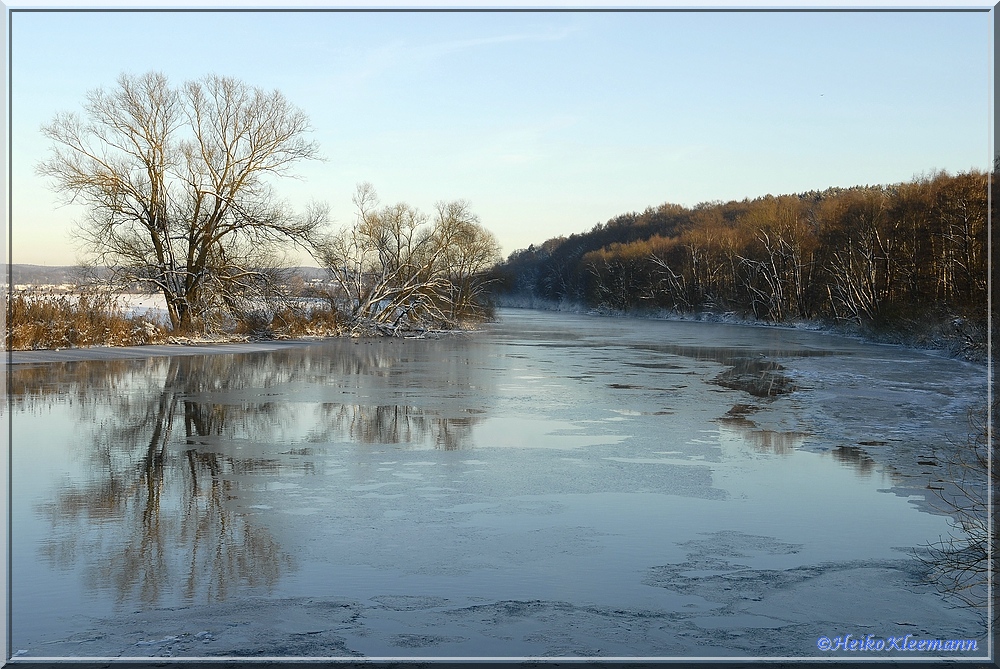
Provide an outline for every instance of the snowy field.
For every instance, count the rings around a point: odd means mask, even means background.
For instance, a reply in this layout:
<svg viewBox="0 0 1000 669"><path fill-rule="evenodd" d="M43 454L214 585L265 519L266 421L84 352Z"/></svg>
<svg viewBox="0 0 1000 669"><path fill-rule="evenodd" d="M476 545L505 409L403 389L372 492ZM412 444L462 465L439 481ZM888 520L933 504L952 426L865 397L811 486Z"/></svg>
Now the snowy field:
<svg viewBox="0 0 1000 669"><path fill-rule="evenodd" d="M146 318L161 323L167 323L168 319L165 299L162 294L146 294L122 293L118 295L117 301L125 311L126 315Z"/></svg>

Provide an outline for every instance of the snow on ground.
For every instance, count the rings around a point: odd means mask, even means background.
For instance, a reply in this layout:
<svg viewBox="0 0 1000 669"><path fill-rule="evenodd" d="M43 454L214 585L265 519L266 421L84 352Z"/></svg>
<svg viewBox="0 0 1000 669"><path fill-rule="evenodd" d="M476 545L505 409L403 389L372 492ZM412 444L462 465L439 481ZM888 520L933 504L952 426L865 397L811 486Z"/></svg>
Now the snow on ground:
<svg viewBox="0 0 1000 669"><path fill-rule="evenodd" d="M118 303L123 307L127 316L134 317L142 317L164 323L168 321L166 303L162 294L146 294L120 293L117 299Z"/></svg>

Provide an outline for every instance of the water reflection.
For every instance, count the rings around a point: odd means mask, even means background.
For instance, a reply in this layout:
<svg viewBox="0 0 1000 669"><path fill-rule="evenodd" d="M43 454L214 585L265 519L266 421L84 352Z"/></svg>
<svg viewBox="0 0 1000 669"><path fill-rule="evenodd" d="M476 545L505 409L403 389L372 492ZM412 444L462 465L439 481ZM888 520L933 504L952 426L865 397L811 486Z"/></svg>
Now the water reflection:
<svg viewBox="0 0 1000 669"><path fill-rule="evenodd" d="M841 445L829 451L837 461L853 468L861 476L870 476L877 467L876 463L863 449L852 446L845 446ZM894 473L891 467L886 466L886 470L891 474Z"/></svg>
<svg viewBox="0 0 1000 669"><path fill-rule="evenodd" d="M754 422L738 415L729 415L719 421L721 428L725 431L732 432L738 438L751 446L757 452L766 453L785 456L800 448L808 434L794 431L776 431L759 428Z"/></svg>
<svg viewBox="0 0 1000 669"><path fill-rule="evenodd" d="M51 532L39 549L46 562L64 569L81 568L91 588L112 592L115 603L140 602L149 607L179 601L218 601L244 588L270 590L296 563L252 510L254 497L275 476L316 474L318 444L430 444L435 448L455 450L471 443L471 431L487 409L470 405L460 410L418 405L418 388L428 402L443 393L435 384L454 390L476 383L490 393L490 384L478 379L460 355L449 361L428 356L427 346L400 353L382 345L353 345L349 343L264 354L195 356L126 361L93 361L13 368L11 401L15 411L69 421L81 431L73 438L84 469L35 510L51 524ZM433 370L435 382L418 373L401 374L403 366ZM345 401L319 401L334 396ZM403 399L408 403L378 403Z"/></svg>
<svg viewBox="0 0 1000 669"><path fill-rule="evenodd" d="M743 415L730 413L719 420L720 427L751 446L757 452L786 456L803 447L809 434L804 432L792 431L778 431L759 428L757 424ZM862 448L841 445L827 451L837 462L852 469L858 476L867 478L881 468L894 481L899 481L900 477L894 468L889 465L880 466Z"/></svg>
<svg viewBox="0 0 1000 669"><path fill-rule="evenodd" d="M310 441L320 442L347 441L364 444L431 444L436 448L447 450L457 450L471 443L473 426L481 420L474 416L452 418L444 417L432 410L406 405L357 405L322 403L319 411L322 428L313 432L309 437Z"/></svg>
<svg viewBox="0 0 1000 669"><path fill-rule="evenodd" d="M236 512L230 501L239 493L235 473L275 472L283 465L270 458L244 457L199 448L214 438L235 432L237 423L267 425L280 418L273 406L231 407L202 403L188 398L210 386L226 385L226 377L215 375L224 360L216 360L202 367L192 358L175 358L141 366L128 375L107 374L103 388L90 386L87 402L78 403L78 413L94 418L90 434L81 439L90 465L87 480L61 488L53 501L42 504L38 510L52 522L52 537L40 548L43 556L58 567L71 568L80 561L92 587L113 592L117 604L134 600L152 606L179 595L184 601L222 600L238 587L273 587L282 571L293 566L292 556L284 553L266 528L254 524L251 517Z"/></svg>
<svg viewBox="0 0 1000 669"><path fill-rule="evenodd" d="M736 404L723 416L717 421L724 431L732 432L736 437L751 445L755 451L785 456L801 448L810 434L798 431L779 431L760 428L749 416L759 411L761 407L745 404ZM869 477L879 466L861 447L840 445L828 451L836 461L851 468L861 477ZM898 478L894 469L887 464L884 469L894 479Z"/></svg>

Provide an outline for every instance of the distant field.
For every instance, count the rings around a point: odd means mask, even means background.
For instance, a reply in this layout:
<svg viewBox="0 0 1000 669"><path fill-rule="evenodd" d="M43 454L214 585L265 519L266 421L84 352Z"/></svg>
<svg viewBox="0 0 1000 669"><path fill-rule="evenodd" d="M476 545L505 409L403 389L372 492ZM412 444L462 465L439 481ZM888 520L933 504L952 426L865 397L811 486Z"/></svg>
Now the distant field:
<svg viewBox="0 0 1000 669"><path fill-rule="evenodd" d="M13 264L6 267L8 271L3 273L3 277L14 291L23 291L41 294L66 294L76 292L83 281L83 272L79 266L54 266L23 264ZM137 289L136 292L122 292L118 294L117 303L121 305L127 316L139 316L167 324L166 302L161 294L153 294ZM290 270L291 276L296 276L307 282L312 282L327 277L326 271L315 267L295 267Z"/></svg>
<svg viewBox="0 0 1000 669"><path fill-rule="evenodd" d="M81 268L77 266L55 266L24 264L12 264L4 268L3 279L14 286L59 286L63 285L72 286L81 283L83 275ZM325 278L326 271L315 267L295 267L290 270L292 275L298 276L307 281L312 279Z"/></svg>
<svg viewBox="0 0 1000 669"><path fill-rule="evenodd" d="M117 299L122 306L127 316L140 316L148 319L166 323L167 319L166 303L162 294L120 293Z"/></svg>

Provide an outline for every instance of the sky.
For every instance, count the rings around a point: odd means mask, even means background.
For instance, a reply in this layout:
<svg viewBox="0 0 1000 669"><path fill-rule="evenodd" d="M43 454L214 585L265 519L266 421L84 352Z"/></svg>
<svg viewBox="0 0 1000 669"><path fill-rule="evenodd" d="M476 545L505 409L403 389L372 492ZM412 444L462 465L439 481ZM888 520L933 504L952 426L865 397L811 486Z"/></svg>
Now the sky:
<svg viewBox="0 0 1000 669"><path fill-rule="evenodd" d="M313 200L329 204L332 229L354 222L352 195L358 182L372 182L384 203L406 202L429 214L437 201L464 199L500 241L504 255L555 236L583 232L618 215L670 202L685 205L854 185L899 183L934 170L988 170L991 163L992 14L983 12L754 11L588 12L377 12L285 12L23 11L10 12L11 262L70 266L87 257L71 238L72 225L86 214L35 172L51 148L39 130L59 112L79 112L88 90L112 87L120 73L163 72L176 85L211 74L231 76L267 90L277 89L308 115L324 160L298 164L295 178L273 182L277 193L300 210Z"/></svg>

